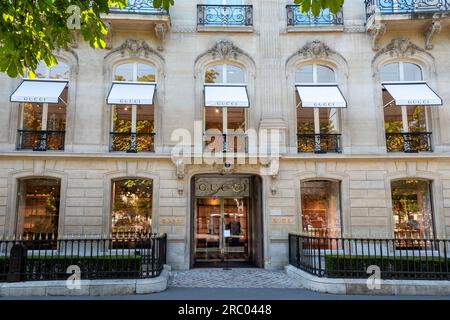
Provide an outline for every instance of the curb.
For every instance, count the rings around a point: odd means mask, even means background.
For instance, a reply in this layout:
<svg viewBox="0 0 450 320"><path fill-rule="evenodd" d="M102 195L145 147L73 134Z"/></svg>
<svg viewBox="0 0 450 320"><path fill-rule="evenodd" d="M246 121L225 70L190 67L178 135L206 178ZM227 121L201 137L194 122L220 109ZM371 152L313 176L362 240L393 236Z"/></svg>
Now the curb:
<svg viewBox="0 0 450 320"><path fill-rule="evenodd" d="M291 265L287 265L284 270L288 275L299 281L304 288L309 290L323 293L349 295L427 295L431 296L450 295L450 281L442 280L382 280L380 289L368 289L366 279L348 279L322 278L314 276Z"/></svg>
<svg viewBox="0 0 450 320"><path fill-rule="evenodd" d="M161 292L167 289L169 276L170 266L166 265L161 273L158 277L146 279L102 280L81 280L79 289L69 289L65 280L47 281L33 281L13 283L0 283L0 297L29 296L104 296L121 295L148 294Z"/></svg>

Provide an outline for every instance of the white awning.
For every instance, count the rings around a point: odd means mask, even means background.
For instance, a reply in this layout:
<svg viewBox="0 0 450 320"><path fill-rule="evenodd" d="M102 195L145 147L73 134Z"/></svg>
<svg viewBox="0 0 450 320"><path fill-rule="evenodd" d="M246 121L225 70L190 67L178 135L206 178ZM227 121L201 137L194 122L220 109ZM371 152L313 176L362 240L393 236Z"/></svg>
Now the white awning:
<svg viewBox="0 0 450 320"><path fill-rule="evenodd" d="M214 86L206 85L204 89L205 101L205 107L243 107L248 108L250 105L246 86L241 85L239 86L224 85L218 86Z"/></svg>
<svg viewBox="0 0 450 320"><path fill-rule="evenodd" d="M69 81L55 81L33 80L24 80L20 85L13 93L10 98L11 102L24 102L47 103L59 103L59 98L62 92L67 85Z"/></svg>
<svg viewBox="0 0 450 320"><path fill-rule="evenodd" d="M298 85L296 87L302 103L302 108L347 108L347 103L340 90L337 85Z"/></svg>
<svg viewBox="0 0 450 320"><path fill-rule="evenodd" d="M442 105L442 99L425 83L385 83L384 86L389 93L395 101L395 104L398 106L420 105L424 106L431 105Z"/></svg>
<svg viewBox="0 0 450 320"><path fill-rule="evenodd" d="M109 94L107 100L107 104L132 105L154 105L154 97L156 85L152 83L113 83Z"/></svg>

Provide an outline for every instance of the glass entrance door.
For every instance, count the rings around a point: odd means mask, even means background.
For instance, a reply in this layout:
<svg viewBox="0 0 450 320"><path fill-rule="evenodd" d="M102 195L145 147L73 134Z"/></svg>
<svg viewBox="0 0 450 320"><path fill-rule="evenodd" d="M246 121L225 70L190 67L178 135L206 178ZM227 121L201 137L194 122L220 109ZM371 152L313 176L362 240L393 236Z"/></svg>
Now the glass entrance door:
<svg viewBox="0 0 450 320"><path fill-rule="evenodd" d="M215 264L217 265L233 263L248 263L250 258L249 249L249 243L248 198L225 198L218 197L214 198L196 198L195 235L195 262L197 265L202 264Z"/></svg>

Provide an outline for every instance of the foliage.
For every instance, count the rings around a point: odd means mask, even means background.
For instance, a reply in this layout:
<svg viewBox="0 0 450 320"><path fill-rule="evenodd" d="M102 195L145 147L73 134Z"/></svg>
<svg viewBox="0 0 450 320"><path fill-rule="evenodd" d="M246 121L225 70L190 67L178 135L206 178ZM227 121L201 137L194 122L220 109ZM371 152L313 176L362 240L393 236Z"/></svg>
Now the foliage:
<svg viewBox="0 0 450 320"><path fill-rule="evenodd" d="M43 60L48 67L57 63L53 52L58 49L68 49L70 44L74 39L76 30L68 22L80 20L80 35L94 48L105 48L105 37L107 29L100 15L109 13L109 8L114 7L122 8L127 5L127 0L14 0L0 1L0 72L4 72L11 77L23 76L27 68L32 71L36 70L39 61ZM321 8L329 8L333 12L337 12L345 0L294 0L294 3L298 4L303 12L311 11L316 16L320 13ZM168 9L175 4L174 0L153 0L153 7ZM31 72L29 77L33 77L35 73Z"/></svg>

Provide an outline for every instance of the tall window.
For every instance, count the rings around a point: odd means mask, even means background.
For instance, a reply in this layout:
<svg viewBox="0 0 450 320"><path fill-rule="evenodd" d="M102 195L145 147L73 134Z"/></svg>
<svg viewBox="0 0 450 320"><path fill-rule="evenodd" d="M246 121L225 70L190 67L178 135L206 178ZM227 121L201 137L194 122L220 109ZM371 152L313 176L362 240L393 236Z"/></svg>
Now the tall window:
<svg viewBox="0 0 450 320"><path fill-rule="evenodd" d="M112 188L112 194L113 198L112 205L112 234L117 235L147 234L152 232L153 181L148 179L122 179L113 181Z"/></svg>
<svg viewBox="0 0 450 320"><path fill-rule="evenodd" d="M340 152L339 140L340 140L340 111L336 108L323 107L307 108L302 105L302 97L296 95L297 113L298 152L314 152L318 153L325 152ZM296 70L295 77L296 85L321 85L325 84L336 85L336 76L334 70L325 66L315 64L304 66Z"/></svg>
<svg viewBox="0 0 450 320"><path fill-rule="evenodd" d="M224 107L205 107L204 114L205 145L207 150L219 152L225 151L230 152L245 152L246 140L245 132L246 130L246 108L240 107ZM241 68L231 65L223 64L211 66L205 71L205 85L229 86L231 88L235 85L245 85L245 73Z"/></svg>
<svg viewBox="0 0 450 320"><path fill-rule="evenodd" d="M65 87L60 96L57 103L44 103L26 102L22 103L20 122L19 126L18 149L29 149L41 151L50 150L64 150L65 137L66 117L68 97L68 87ZM70 70L68 65L61 63L49 68L41 61L34 72L36 76L36 80L68 80ZM29 73L28 71L25 79L28 78Z"/></svg>
<svg viewBox="0 0 450 320"><path fill-rule="evenodd" d="M431 151L431 141L430 108L423 105L416 105L400 106L396 104L394 97L390 94L388 90L383 89L384 119L387 149L391 152L399 151L404 152ZM404 62L399 62L385 65L380 72L381 79L384 84L389 83L406 83L420 82L423 80L421 68L415 64Z"/></svg>
<svg viewBox="0 0 450 320"><path fill-rule="evenodd" d="M111 132L111 151L125 151L129 152L150 151L154 151L155 120L154 111L154 105L132 105L134 104L124 105L112 105ZM156 79L156 72L153 66L141 63L134 62L119 65L115 69L113 81L120 82L149 83L155 83Z"/></svg>
<svg viewBox="0 0 450 320"><path fill-rule="evenodd" d="M336 181L320 180L314 180L312 181L302 181L301 186L302 216L302 226L303 232L311 233L315 236L324 237L341 237L341 224L340 183Z"/></svg>
<svg viewBox="0 0 450 320"><path fill-rule="evenodd" d="M431 185L430 181L411 179L394 181L391 183L392 203L395 226L395 237L408 239L413 238L420 238L431 239L434 235L434 229L433 214L431 198Z"/></svg>
<svg viewBox="0 0 450 320"><path fill-rule="evenodd" d="M18 204L17 208L18 210L16 228L16 234L27 239L36 238L47 239L51 238L56 239L58 234L58 228L60 201L60 180L49 178L38 178L34 179L27 179L19 180Z"/></svg>

